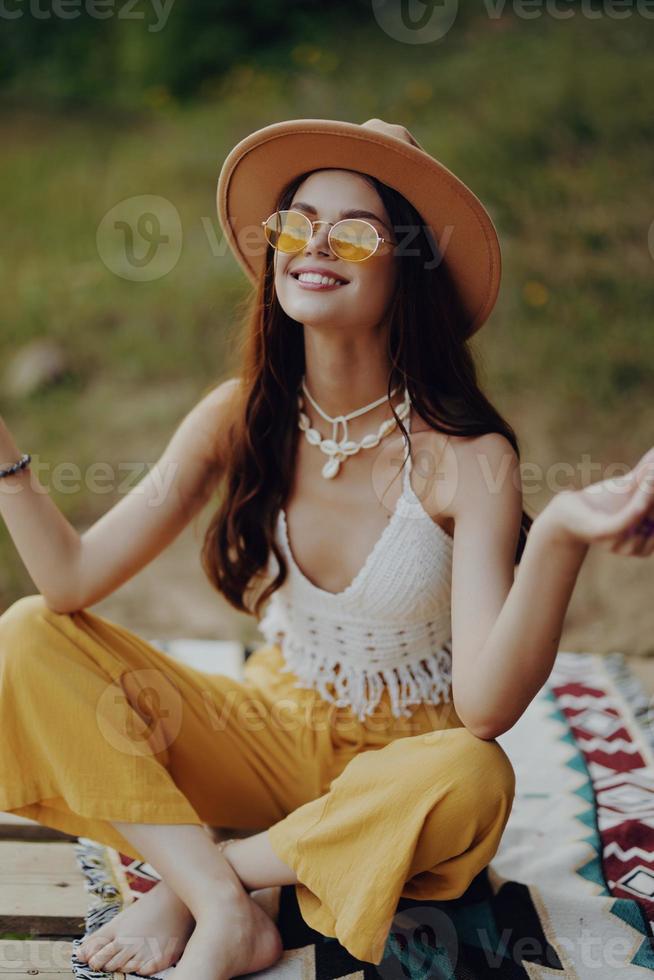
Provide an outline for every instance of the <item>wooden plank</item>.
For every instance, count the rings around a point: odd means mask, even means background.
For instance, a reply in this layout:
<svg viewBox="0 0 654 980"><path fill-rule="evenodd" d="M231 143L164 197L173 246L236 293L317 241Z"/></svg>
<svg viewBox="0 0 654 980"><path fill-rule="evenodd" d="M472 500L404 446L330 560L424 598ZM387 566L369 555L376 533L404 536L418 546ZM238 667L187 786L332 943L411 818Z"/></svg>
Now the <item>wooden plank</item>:
<svg viewBox="0 0 654 980"><path fill-rule="evenodd" d="M41 980L59 980L63 977L72 977L71 963L72 942L60 940L49 941L43 940L0 940L0 977L4 980L31 980L36 975Z"/></svg>
<svg viewBox="0 0 654 980"><path fill-rule="evenodd" d="M72 846L65 843L0 841L0 933L15 932L53 936L83 935L85 915L88 907L89 896L85 888L85 881Z"/></svg>
<svg viewBox="0 0 654 980"><path fill-rule="evenodd" d="M31 840L54 841L76 841L77 837L64 833L60 831L19 815L11 813L0 813L0 840Z"/></svg>

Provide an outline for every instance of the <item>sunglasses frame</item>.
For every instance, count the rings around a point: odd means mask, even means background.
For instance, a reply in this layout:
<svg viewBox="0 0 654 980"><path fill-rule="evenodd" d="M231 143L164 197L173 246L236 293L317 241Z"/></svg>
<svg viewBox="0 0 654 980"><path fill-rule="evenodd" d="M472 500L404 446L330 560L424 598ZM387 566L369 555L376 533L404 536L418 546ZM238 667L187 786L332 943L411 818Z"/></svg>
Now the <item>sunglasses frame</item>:
<svg viewBox="0 0 654 980"><path fill-rule="evenodd" d="M294 209L276 209L267 219L261 222L265 234L265 228L272 217L276 214L285 212L299 215L304 218L310 227L310 235L306 242L297 249L291 252L279 249L265 235L267 243L284 254L296 254L309 244L314 234L315 224L327 224L331 226L328 235L328 244L333 254L344 261L353 262L360 262L365 261L377 253L380 245L385 242L392 245L397 245L398 243L380 236L376 228L369 222L361 218L342 218L334 224L323 219L311 219L302 212ZM360 222L368 226L375 233L376 239L375 247L370 254L361 259L344 258L337 253L332 246L331 239L333 231L340 223L353 221Z"/></svg>

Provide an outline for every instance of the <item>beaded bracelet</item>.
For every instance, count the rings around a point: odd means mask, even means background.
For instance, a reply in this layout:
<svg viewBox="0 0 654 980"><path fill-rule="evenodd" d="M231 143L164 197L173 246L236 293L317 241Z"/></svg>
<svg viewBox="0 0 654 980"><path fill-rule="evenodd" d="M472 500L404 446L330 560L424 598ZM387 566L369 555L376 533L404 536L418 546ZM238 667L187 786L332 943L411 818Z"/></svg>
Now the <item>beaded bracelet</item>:
<svg viewBox="0 0 654 980"><path fill-rule="evenodd" d="M22 455L20 459L10 467L4 469L0 469L0 478L10 475L26 467L29 463L31 459L31 455L27 453Z"/></svg>

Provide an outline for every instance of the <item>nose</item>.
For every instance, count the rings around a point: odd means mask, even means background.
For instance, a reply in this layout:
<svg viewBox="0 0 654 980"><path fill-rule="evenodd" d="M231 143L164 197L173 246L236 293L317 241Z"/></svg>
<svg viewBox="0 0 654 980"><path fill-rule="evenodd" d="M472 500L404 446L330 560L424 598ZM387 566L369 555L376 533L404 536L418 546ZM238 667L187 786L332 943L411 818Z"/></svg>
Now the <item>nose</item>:
<svg viewBox="0 0 654 980"><path fill-rule="evenodd" d="M323 254L330 254L331 250L328 241L328 237L330 226L330 222L319 220L315 220L313 224L312 234L305 247L305 251L311 247L315 239L315 248L323 252Z"/></svg>

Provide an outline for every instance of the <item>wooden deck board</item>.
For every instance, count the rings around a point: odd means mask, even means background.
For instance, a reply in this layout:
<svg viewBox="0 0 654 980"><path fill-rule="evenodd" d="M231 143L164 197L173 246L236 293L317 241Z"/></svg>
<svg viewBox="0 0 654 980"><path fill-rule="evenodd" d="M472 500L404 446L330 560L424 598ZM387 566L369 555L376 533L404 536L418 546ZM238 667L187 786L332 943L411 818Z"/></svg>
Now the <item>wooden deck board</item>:
<svg viewBox="0 0 654 980"><path fill-rule="evenodd" d="M0 813L0 840L15 840L67 841L74 842L77 838L24 817L11 813Z"/></svg>
<svg viewBox="0 0 654 980"><path fill-rule="evenodd" d="M67 842L17 841L0 841L0 934L10 932L27 932L33 935L77 935L83 932L89 896L72 846Z"/></svg>
<svg viewBox="0 0 654 980"><path fill-rule="evenodd" d="M35 940L0 940L0 977L4 980L32 980L36 976L41 980L59 980L63 977L72 977L70 963L72 945L71 941L55 940Z"/></svg>

